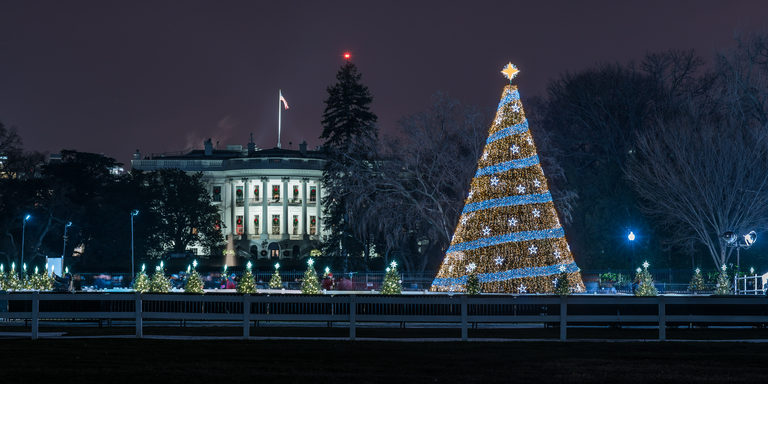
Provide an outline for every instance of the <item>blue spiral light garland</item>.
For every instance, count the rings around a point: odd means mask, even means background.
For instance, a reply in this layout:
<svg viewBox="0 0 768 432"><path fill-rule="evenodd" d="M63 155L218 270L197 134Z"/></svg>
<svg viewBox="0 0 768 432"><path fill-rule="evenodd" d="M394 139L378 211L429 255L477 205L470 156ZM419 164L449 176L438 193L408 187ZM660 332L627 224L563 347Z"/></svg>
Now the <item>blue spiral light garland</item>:
<svg viewBox="0 0 768 432"><path fill-rule="evenodd" d="M498 106L497 112L498 111L500 111L505 105L509 103L520 99L519 92L518 90L514 90L512 91L507 93L501 100Z"/></svg>
<svg viewBox="0 0 768 432"><path fill-rule="evenodd" d="M483 168L477 170L475 177L481 177L479 176L494 174L511 170L525 168L539 164L539 157L536 155L530 157L506 162L501 163Z"/></svg>
<svg viewBox="0 0 768 432"><path fill-rule="evenodd" d="M522 122L508 127L501 130L489 136L487 140L487 145L493 142L506 137L523 133L529 131L528 121L527 119Z"/></svg>
<svg viewBox="0 0 768 432"><path fill-rule="evenodd" d="M463 214L479 210L500 207L529 204L544 203L552 201L551 195L549 191L542 194L531 194L527 195L511 196L500 198L466 204L462 213Z"/></svg>
<svg viewBox="0 0 768 432"><path fill-rule="evenodd" d="M562 228L555 228L544 230L519 232L515 233L510 233L498 236L483 238L467 242L460 243L450 246L446 253L478 249L478 248L492 246L505 243L556 238L560 238L564 237L564 232Z"/></svg>
<svg viewBox="0 0 768 432"><path fill-rule="evenodd" d="M478 274L478 278L481 283L501 282L502 281L527 277L551 276L561 273L560 267L564 265L566 273L571 273L581 271L572 260L570 263L566 263L542 267L530 267L510 270L502 272L492 273L484 273ZM459 278L436 278L433 282L433 286L444 287L456 285L464 285L468 276L463 276Z"/></svg>

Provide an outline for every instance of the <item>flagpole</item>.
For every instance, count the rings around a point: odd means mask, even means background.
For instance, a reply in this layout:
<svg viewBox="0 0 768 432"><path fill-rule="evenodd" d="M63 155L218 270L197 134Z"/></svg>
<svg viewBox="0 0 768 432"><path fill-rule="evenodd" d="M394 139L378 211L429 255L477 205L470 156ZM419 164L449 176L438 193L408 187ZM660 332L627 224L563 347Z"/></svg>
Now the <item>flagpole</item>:
<svg viewBox="0 0 768 432"><path fill-rule="evenodd" d="M278 109L279 114L278 131L278 138L277 149L281 148L281 114L282 110L281 103L281 90L279 90Z"/></svg>

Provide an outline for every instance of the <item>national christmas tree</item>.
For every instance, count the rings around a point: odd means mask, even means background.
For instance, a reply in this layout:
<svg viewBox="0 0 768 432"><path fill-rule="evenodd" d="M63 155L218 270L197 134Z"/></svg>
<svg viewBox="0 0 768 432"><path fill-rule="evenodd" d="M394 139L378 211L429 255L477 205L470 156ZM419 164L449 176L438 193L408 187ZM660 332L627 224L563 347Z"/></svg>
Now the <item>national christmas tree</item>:
<svg viewBox="0 0 768 432"><path fill-rule="evenodd" d="M641 296L657 296L658 292L654 284L653 279L651 275L648 270L649 264L647 261L643 263L643 269L637 268L638 287L634 295Z"/></svg>
<svg viewBox="0 0 768 432"><path fill-rule="evenodd" d="M689 290L694 291L702 291L706 289L704 280L703 275L699 268L697 268L690 282L689 286Z"/></svg>
<svg viewBox="0 0 768 432"><path fill-rule="evenodd" d="M275 272L272 276L268 286L269 286L270 289L281 289L282 287L282 281L281 277L279 273L279 263L278 263L276 264L275 265Z"/></svg>
<svg viewBox="0 0 768 432"><path fill-rule="evenodd" d="M721 271L717 278L717 282L714 293L716 295L728 295L732 294L731 283L730 277L727 274L727 268L724 263L721 268Z"/></svg>
<svg viewBox="0 0 768 432"><path fill-rule="evenodd" d="M236 288L238 293L243 293L256 294L256 287L254 277L251 270L252 266L251 262L248 262L246 269L241 278Z"/></svg>
<svg viewBox="0 0 768 432"><path fill-rule="evenodd" d="M381 294L387 294L392 295L397 294L401 294L402 290L402 285L401 278L398 271L396 270L397 264L393 261L390 266L386 270L385 276L382 285L381 290Z"/></svg>
<svg viewBox="0 0 768 432"><path fill-rule="evenodd" d="M510 85L505 87L475 176L472 180L461 217L439 272L432 286L431 291L466 291L468 275L476 271L480 284L480 291L487 293L553 293L556 289L555 282L564 271L567 275L568 285L576 291L584 290L580 272L574 261L553 203L516 86ZM511 81L519 71L511 63L501 72Z"/></svg>
<svg viewBox="0 0 768 432"><path fill-rule="evenodd" d="M319 294L321 287L318 280L316 271L313 266L314 261L311 257L308 261L308 267L306 271L302 280L301 286L302 294Z"/></svg>
<svg viewBox="0 0 768 432"><path fill-rule="evenodd" d="M195 260L192 267L188 269L188 274L186 283L184 287L185 292L189 293L204 294L204 284L200 275L196 270L197 261Z"/></svg>

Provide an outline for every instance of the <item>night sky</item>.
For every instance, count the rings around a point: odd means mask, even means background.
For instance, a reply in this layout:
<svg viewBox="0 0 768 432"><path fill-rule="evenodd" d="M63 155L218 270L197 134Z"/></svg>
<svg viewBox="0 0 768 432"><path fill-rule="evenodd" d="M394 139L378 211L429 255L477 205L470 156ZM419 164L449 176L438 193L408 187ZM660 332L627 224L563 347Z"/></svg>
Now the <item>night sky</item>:
<svg viewBox="0 0 768 432"><path fill-rule="evenodd" d="M184 150L210 137L224 144L246 144L251 131L260 148L273 148L277 140L278 88L282 91L291 108L283 113L283 145L308 141L310 149L318 145L327 86L333 84L345 52L350 52L373 96L372 110L378 115L383 132L392 131L399 116L427 108L431 94L439 90L468 103L495 108L505 81L499 71L510 60L522 70L515 81L524 97L545 92L548 81L567 71L577 71L598 62L641 60L645 52L693 48L709 61L713 51L730 45L734 29L742 24L760 31L768 21L768 3L764 0L696 1L392 1L373 2L295 1L218 1L36 2L3 0L0 9L0 119L7 127L16 124L27 148L56 153L63 148L104 153L127 164L136 148L143 153Z"/></svg>

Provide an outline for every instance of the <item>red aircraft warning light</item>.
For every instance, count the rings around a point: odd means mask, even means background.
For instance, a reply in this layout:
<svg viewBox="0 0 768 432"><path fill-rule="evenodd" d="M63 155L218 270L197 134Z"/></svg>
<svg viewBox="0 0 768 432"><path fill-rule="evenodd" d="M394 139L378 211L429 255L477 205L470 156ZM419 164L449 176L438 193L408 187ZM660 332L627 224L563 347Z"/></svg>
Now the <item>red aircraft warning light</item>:
<svg viewBox="0 0 768 432"><path fill-rule="evenodd" d="M349 59L351 58L351 54L349 53L345 53L344 56L345 59Z"/></svg>

